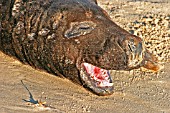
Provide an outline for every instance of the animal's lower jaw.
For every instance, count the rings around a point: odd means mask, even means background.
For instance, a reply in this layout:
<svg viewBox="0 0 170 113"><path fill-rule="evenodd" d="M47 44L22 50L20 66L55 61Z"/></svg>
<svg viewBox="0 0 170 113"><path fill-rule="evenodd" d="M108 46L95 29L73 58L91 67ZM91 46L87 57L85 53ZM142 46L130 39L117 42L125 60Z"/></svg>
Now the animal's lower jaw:
<svg viewBox="0 0 170 113"><path fill-rule="evenodd" d="M86 87L96 94L104 96L105 95L109 95L113 93L113 85L112 80L110 76L110 74L108 70L102 69L91 64L87 63L82 63L81 66L80 73L80 77L84 86Z"/></svg>

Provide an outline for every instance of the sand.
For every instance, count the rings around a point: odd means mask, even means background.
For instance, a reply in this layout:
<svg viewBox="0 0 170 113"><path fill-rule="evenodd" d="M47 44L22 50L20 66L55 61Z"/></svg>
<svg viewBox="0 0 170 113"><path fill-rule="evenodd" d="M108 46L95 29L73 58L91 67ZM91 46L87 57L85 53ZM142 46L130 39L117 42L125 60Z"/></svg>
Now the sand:
<svg viewBox="0 0 170 113"><path fill-rule="evenodd" d="M163 70L157 74L153 73L144 73L136 71L125 72L123 71L119 72L113 71L112 76L114 82L115 90L113 94L109 96L104 96L104 97L95 95L82 87L77 85L66 79L57 77L51 74L38 70L34 69L28 65L24 65L18 61L0 52L0 97L1 101L0 106L0 113L89 113L87 112L94 113L170 113L170 62L165 62ZM109 14L114 21L121 26L125 26L128 22L132 22L138 19L141 15L145 15L147 12L156 13L161 13L170 14L170 0L165 0L162 2L160 2L164 0L144 0L150 2L144 2L141 0L99 0L99 5L105 9ZM24 101L29 99L29 93L21 82L21 79L33 96L34 100L38 100L39 104L32 104L29 102ZM42 102L46 102L47 107L41 106ZM133 9L137 8L137 10Z"/></svg>

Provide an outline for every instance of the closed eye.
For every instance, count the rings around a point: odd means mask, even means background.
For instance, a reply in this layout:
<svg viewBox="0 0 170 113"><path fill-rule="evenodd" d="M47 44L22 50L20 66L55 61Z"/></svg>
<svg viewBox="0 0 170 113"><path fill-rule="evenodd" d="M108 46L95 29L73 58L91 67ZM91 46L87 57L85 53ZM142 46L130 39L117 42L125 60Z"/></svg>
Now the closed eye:
<svg viewBox="0 0 170 113"><path fill-rule="evenodd" d="M84 21L82 22L72 22L69 29L67 30L66 31L64 35L66 38L70 38L77 37L83 35L85 35L91 33L94 28L95 30L96 24L94 22L90 21Z"/></svg>
<svg viewBox="0 0 170 113"><path fill-rule="evenodd" d="M89 27L83 26L85 27L80 27L79 29L83 30L87 30L91 28Z"/></svg>

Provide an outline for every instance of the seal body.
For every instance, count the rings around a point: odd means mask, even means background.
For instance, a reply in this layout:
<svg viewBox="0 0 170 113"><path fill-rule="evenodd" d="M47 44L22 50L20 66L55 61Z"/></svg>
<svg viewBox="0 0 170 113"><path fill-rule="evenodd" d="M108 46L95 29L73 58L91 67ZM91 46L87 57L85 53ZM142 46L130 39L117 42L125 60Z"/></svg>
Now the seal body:
<svg viewBox="0 0 170 113"><path fill-rule="evenodd" d="M36 68L45 70L50 73L52 73L61 77L65 77L88 88L93 92L99 95L108 95L113 93L113 84L108 70L129 70L141 67L157 70L158 68L153 57L144 47L142 39L129 33L114 23L103 9L98 6L96 0L1 0L1 21L0 28L1 32L0 43L0 49L5 53L18 59L24 63L28 64Z"/></svg>

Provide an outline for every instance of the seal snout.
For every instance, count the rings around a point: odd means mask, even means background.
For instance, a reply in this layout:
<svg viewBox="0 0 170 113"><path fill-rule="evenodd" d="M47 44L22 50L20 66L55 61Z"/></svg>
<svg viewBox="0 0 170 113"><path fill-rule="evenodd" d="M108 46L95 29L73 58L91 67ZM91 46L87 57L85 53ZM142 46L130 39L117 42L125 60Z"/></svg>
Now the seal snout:
<svg viewBox="0 0 170 113"><path fill-rule="evenodd" d="M129 41L128 39L128 45L127 43L128 47L127 45L128 50L127 48L128 62L128 67L135 67L139 65L142 61L143 60L144 52L145 50L141 41L135 41L134 39L130 39Z"/></svg>
<svg viewBox="0 0 170 113"><path fill-rule="evenodd" d="M126 51L128 58L128 67L133 69L134 68L143 67L149 70L151 70L155 72L156 72L161 69L160 68L160 67L157 62L158 61L156 57L155 57L146 49L145 48L143 42L142 44L142 40L139 40L137 37L132 39L127 40L127 53Z"/></svg>

